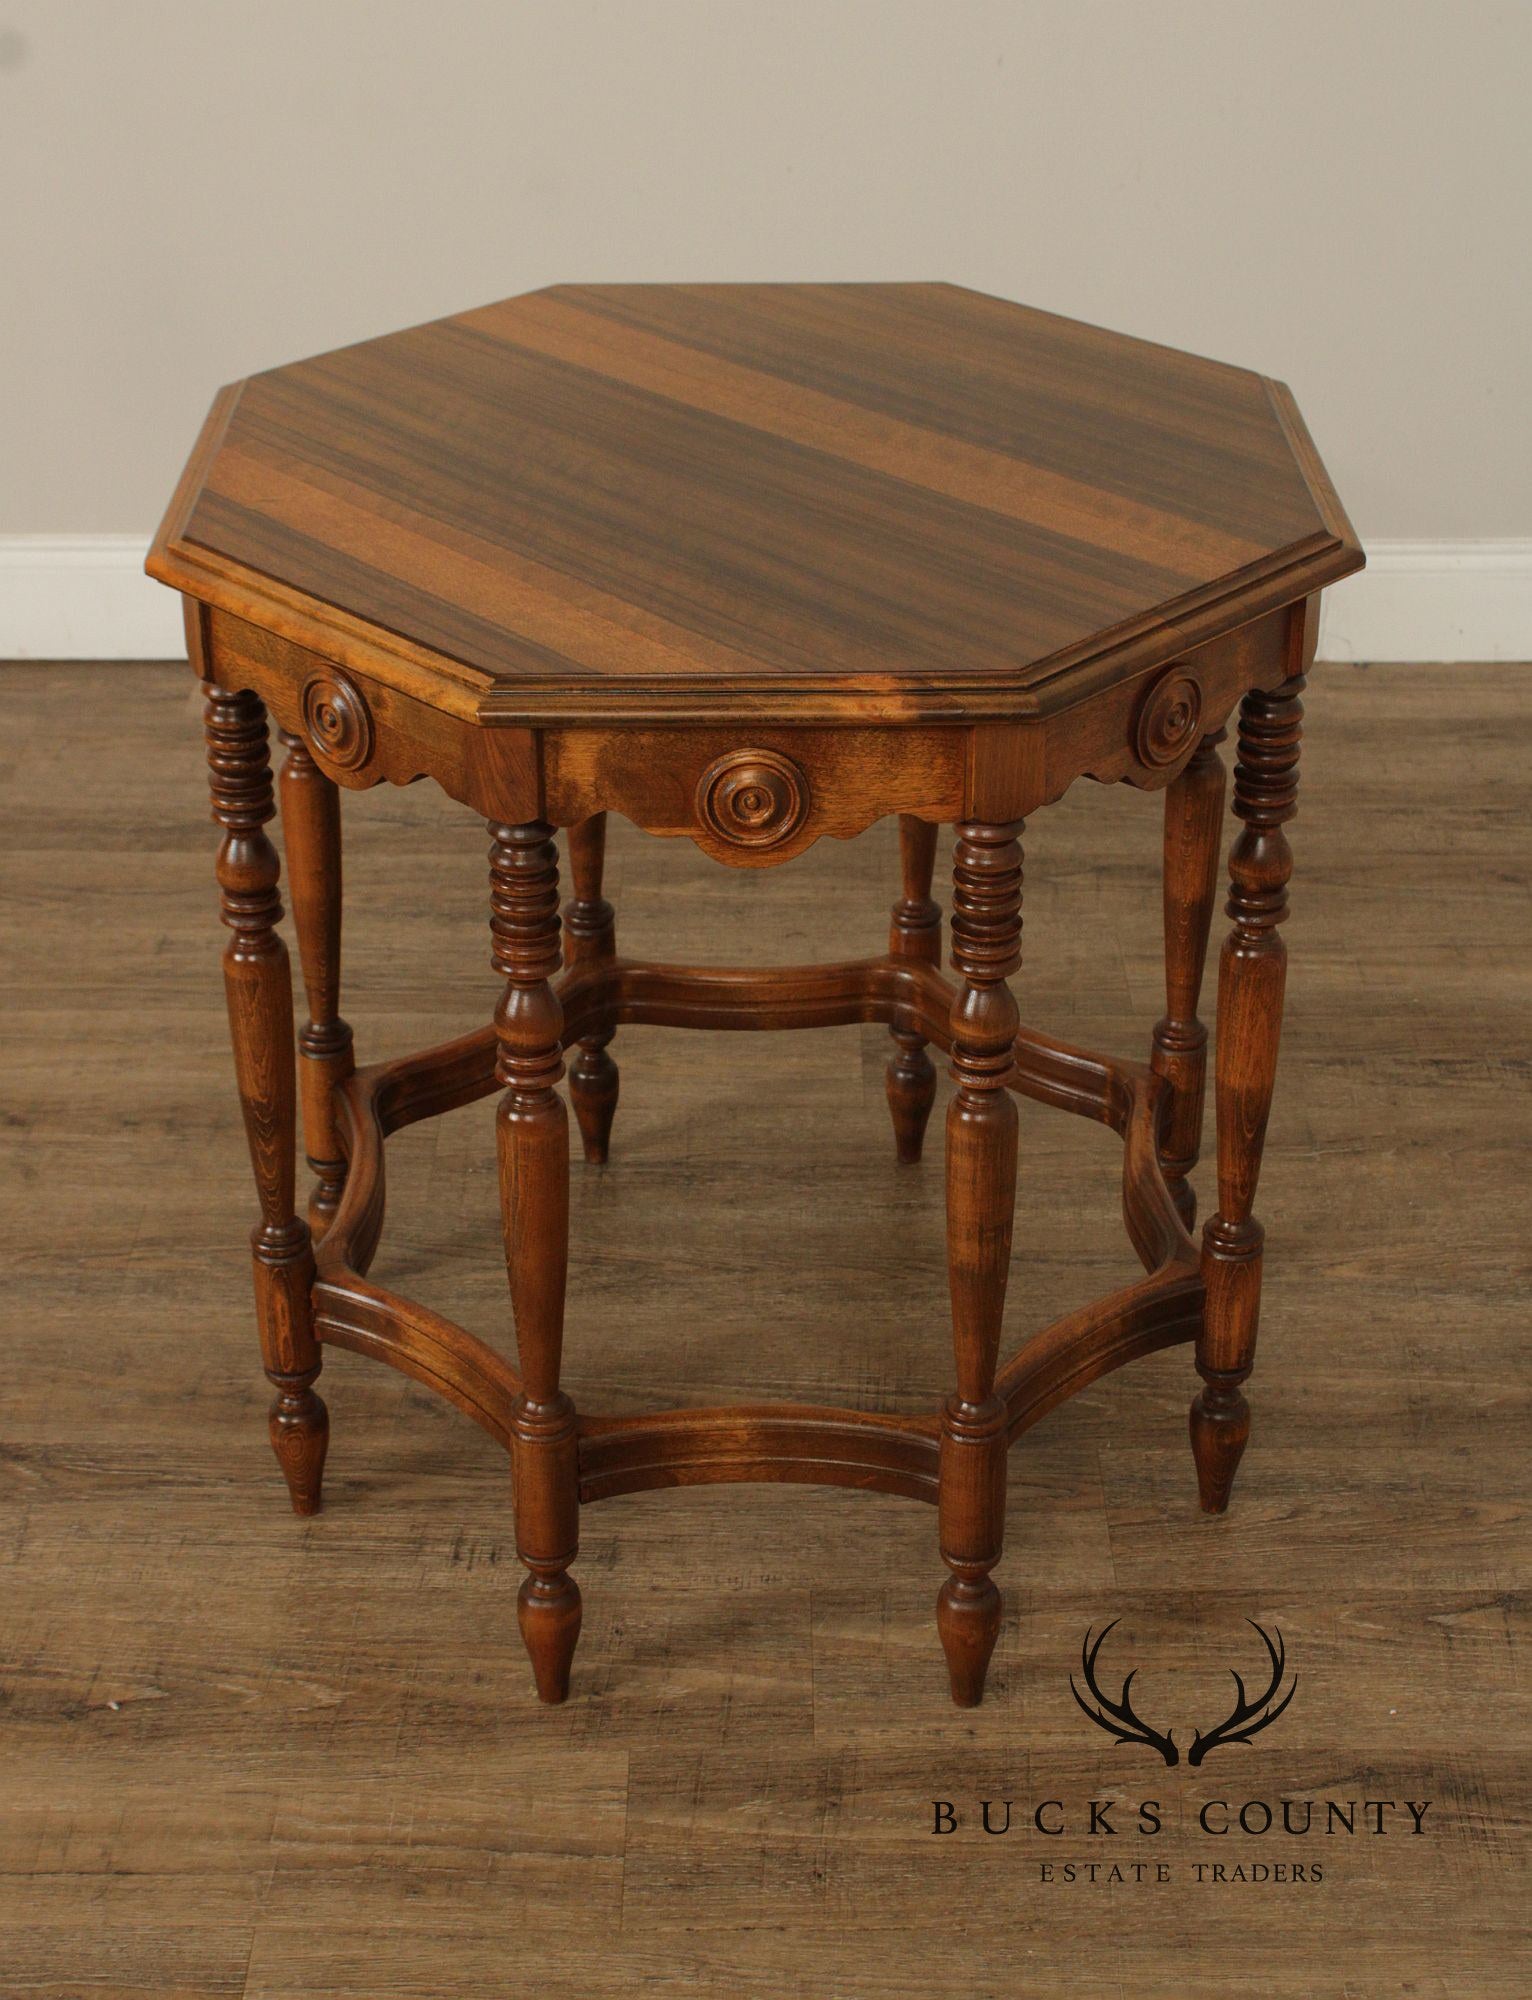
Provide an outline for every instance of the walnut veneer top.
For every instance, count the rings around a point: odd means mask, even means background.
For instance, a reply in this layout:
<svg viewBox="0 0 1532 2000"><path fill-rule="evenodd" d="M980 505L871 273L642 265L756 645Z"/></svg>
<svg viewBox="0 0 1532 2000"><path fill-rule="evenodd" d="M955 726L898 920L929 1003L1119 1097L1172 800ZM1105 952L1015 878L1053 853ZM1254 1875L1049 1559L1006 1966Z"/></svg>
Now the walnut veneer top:
<svg viewBox="0 0 1532 2000"><path fill-rule="evenodd" d="M1360 550L1286 389L1260 376L944 284L555 287L266 372L220 394L148 563L160 580L321 653L474 705L486 721L695 719L811 694L817 712L914 720L1044 713L1360 568Z"/></svg>

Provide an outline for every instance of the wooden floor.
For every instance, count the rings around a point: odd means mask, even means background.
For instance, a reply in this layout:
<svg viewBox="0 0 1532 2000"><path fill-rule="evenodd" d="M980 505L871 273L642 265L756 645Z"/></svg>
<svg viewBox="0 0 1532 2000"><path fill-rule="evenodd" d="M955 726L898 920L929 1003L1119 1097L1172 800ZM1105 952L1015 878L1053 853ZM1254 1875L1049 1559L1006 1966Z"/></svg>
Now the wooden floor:
<svg viewBox="0 0 1532 2000"><path fill-rule="evenodd" d="M453 1410L375 1363L333 1352L323 1378L334 1425L324 1514L295 1521L268 1450L243 1243L253 1207L227 1061L197 705L184 667L0 669L0 850L5 874L0 1229L6 1252L0 1567L0 1995L602 1999L634 1995L825 1996L1526 1996L1528 1359L1532 834L1527 668L1321 668L1313 684L1294 890L1289 1019L1262 1194L1269 1273L1252 1442L1228 1518L1199 1518L1185 1429L1190 1357L1174 1349L1099 1383L1041 1424L1013 1455L1005 1623L984 1707L951 1708L931 1614L940 1573L930 1509L849 1491L760 1486L629 1496L588 1511L579 1566L587 1614L568 1706L538 1707L514 1625L515 1563L504 1458ZM566 1380L587 1408L786 1396L927 1408L948 1380L940 1156L897 1170L881 1091L886 1035L872 1027L753 1038L626 1030L612 1166L575 1171ZM490 1006L483 830L420 786L348 799L348 1013L365 1057L421 1045L484 1019ZM1158 1011L1157 800L1083 784L1029 829L1025 1018L1088 1045L1138 1052ZM734 872L614 824L610 879L624 947L674 958L786 961L880 949L896 864L888 826L767 873ZM509 1339L487 1103L396 1138L380 1276L493 1337ZM1116 1207L1117 1142L1103 1130L1027 1105L1007 1344L1132 1270ZM1281 1627L1299 1683L1289 1712L1257 1741L1172 1770L1090 1727L1067 1685L1086 1626L1121 1618L1109 1647L1143 1711L1187 1740L1256 1666L1247 1615ZM1195 1823L1205 1800L1430 1800L1422 1834L1216 1837ZM977 1831L978 1800L1014 1801L1010 1835ZM1130 1870L1127 1882L1039 1879L1092 1861ZM1088 1801L1117 1800L1115 1838L1088 1833ZM1031 1807L1062 1800L1067 1834L1039 1836ZM956 1835L932 1837L934 1798L966 1815ZM1161 1802L1163 1834L1133 1832L1142 1799Z"/></svg>

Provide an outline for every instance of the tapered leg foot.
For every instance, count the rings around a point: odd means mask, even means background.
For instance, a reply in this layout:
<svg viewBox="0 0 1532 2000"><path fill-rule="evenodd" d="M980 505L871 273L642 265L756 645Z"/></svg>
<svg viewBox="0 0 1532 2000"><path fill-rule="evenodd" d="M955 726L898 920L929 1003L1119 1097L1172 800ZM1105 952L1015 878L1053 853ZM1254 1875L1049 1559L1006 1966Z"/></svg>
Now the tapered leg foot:
<svg viewBox="0 0 1532 2000"><path fill-rule="evenodd" d="M619 1095L619 1070L604 1045L589 1040L578 1045L568 1067L570 1097L581 1136L584 1158L588 1164L605 1164L608 1158L609 1142Z"/></svg>
<svg viewBox="0 0 1532 2000"><path fill-rule="evenodd" d="M276 1392L268 1432L297 1514L317 1512L328 1439L328 1412L312 1386L323 1366L313 1323L314 1262L308 1225L295 1214L296 1090L292 993L287 953L277 928L282 914L278 858L263 829L274 815L266 710L251 691L228 692L209 681L204 683L212 813L224 831L216 865L223 921L229 930L223 966L235 1067L261 1215L250 1236L255 1300L264 1369ZM189 622L189 641L196 652L198 627Z"/></svg>
<svg viewBox="0 0 1532 2000"><path fill-rule="evenodd" d="M947 1662L953 1702L960 1707L974 1707L980 1704L990 1661L999 1634L1002 1608L1000 1591L990 1578L971 1580L953 1576L944 1581L938 1593L936 1611L938 1631Z"/></svg>
<svg viewBox="0 0 1532 2000"><path fill-rule="evenodd" d="M329 1417L326 1404L311 1387L279 1385L269 1416L269 1430L272 1447L286 1480L294 1512L300 1516L312 1516L320 1510L322 1478L329 1440Z"/></svg>
<svg viewBox="0 0 1532 2000"><path fill-rule="evenodd" d="M1241 700L1233 811L1243 823L1229 856L1231 929L1220 956L1215 1077L1219 1207L1203 1228L1201 1259L1205 1306L1195 1356L1203 1384L1190 1409L1190 1432L1203 1511L1223 1513L1249 1436L1250 1416L1242 1386L1252 1373L1259 1327L1264 1233L1253 1211L1274 1084L1284 993L1286 954L1279 928L1287 914L1292 855L1284 827L1296 810L1303 677L1299 673L1274 692L1252 690ZM1313 635L1307 620L1294 636L1307 645Z"/></svg>
<svg viewBox="0 0 1532 2000"><path fill-rule="evenodd" d="M518 1622L533 1668L538 1695L543 1702L554 1706L567 1700L572 1660L581 1628L582 1600L578 1585L566 1572L549 1578L531 1575L524 1579L518 1594Z"/></svg>
<svg viewBox="0 0 1532 2000"><path fill-rule="evenodd" d="M1209 1384L1193 1400L1189 1414L1190 1437L1196 1467L1201 1509L1209 1514L1222 1514L1228 1507L1235 1476L1251 1431L1249 1404L1239 1388Z"/></svg>
<svg viewBox="0 0 1532 2000"><path fill-rule="evenodd" d="M1007 1083L1018 1026L1017 1006L1006 980L1021 963L1021 823L963 823L958 827L954 858L952 961L964 978L951 1007L953 1093L947 1111L947 1237L956 1383L943 1408L938 1479L939 1552L950 1573L937 1596L937 1623L956 1705L977 1705L999 1629L1001 1600L990 1574L1002 1554L1006 1496L1008 1408L994 1387L1010 1260L1016 1184L1018 1117Z"/></svg>
<svg viewBox="0 0 1532 2000"><path fill-rule="evenodd" d="M897 1159L902 1164L916 1164L921 1160L924 1137L936 1096L936 1071L921 1038L895 1030L893 1035L894 1049L886 1069L886 1090L895 1136Z"/></svg>
<svg viewBox="0 0 1532 2000"><path fill-rule="evenodd" d="M562 1073L562 1008L549 980L560 964L558 874L551 825L532 822L492 827L491 861L493 961L508 983L496 1013L498 1078L507 1086L496 1116L505 1251L522 1378L511 1429L511 1466L518 1554L529 1572L518 1594L518 1621L533 1667L538 1694L547 1704L565 1701L581 1616L581 1593L566 1571L577 1554L579 1514L577 1426L573 1404L559 1387L568 1249L568 1121L564 1101L554 1087Z"/></svg>

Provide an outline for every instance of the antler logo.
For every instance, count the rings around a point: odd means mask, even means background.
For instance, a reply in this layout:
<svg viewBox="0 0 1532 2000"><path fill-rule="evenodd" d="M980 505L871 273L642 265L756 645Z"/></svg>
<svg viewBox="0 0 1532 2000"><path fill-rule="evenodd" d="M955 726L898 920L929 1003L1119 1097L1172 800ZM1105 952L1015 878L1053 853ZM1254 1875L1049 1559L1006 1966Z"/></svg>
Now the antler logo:
<svg viewBox="0 0 1532 2000"><path fill-rule="evenodd" d="M1266 1690L1252 1702L1247 1698L1245 1685L1238 1671L1230 1669L1237 1693L1236 1705L1228 1717L1207 1733L1197 1731L1188 1754L1188 1764L1198 1766L1211 1749L1230 1743L1249 1743L1254 1735L1274 1721L1291 1702L1297 1683L1295 1674L1282 1700L1275 1701L1285 1670L1285 1650L1279 1630L1274 1639L1253 1620L1246 1620L1260 1637L1266 1649L1271 1669L1271 1676Z"/></svg>
<svg viewBox="0 0 1532 2000"><path fill-rule="evenodd" d="M1199 1766L1212 1749L1231 1743L1249 1743L1256 1734L1276 1720L1290 1703L1298 1685L1295 1674L1281 1699L1277 1700L1285 1670L1285 1650L1279 1630L1273 1639L1255 1620L1247 1620L1263 1641L1271 1671L1267 1689L1252 1701L1240 1673L1230 1669L1237 1693L1236 1704L1228 1716L1207 1732L1197 1728L1187 1755L1188 1765ZM1119 1743L1139 1743L1159 1753L1166 1766L1175 1766L1181 1758L1171 1730L1159 1732L1143 1721L1133 1710L1130 1691L1138 1669L1131 1670L1124 1679L1120 1696L1114 1701L1103 1692L1096 1679L1096 1664L1103 1644L1119 1620L1112 1620L1094 1639L1089 1629L1082 1644L1081 1666L1085 1685L1095 1704L1084 1697L1071 1674L1070 1689L1081 1710Z"/></svg>
<svg viewBox="0 0 1532 2000"><path fill-rule="evenodd" d="M1076 1701L1087 1716L1121 1743L1141 1743L1158 1751L1168 1767L1179 1763L1180 1753L1171 1732L1160 1734L1141 1721L1131 1707L1130 1692L1137 1669L1131 1670L1125 1678L1119 1700L1113 1703L1102 1691L1095 1678L1096 1661L1104 1641L1120 1620L1112 1620L1093 1642L1089 1628L1082 1644L1082 1670L1086 1685L1099 1707L1092 1707L1081 1694L1071 1674L1070 1687Z"/></svg>

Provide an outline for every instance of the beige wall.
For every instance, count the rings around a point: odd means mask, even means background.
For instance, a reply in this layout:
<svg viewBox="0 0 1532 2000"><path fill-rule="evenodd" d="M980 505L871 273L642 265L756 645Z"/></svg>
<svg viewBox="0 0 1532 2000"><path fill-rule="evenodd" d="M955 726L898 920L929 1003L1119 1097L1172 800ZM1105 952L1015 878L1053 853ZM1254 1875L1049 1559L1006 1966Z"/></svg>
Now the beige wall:
<svg viewBox="0 0 1532 2000"><path fill-rule="evenodd" d="M1532 451L1529 446L1532 4L1387 0L1097 0L189 0L0 0L0 533L149 531L217 383L282 360L557 279L943 277L1248 364L1291 381L1364 537L1497 537L1532 533Z"/></svg>

